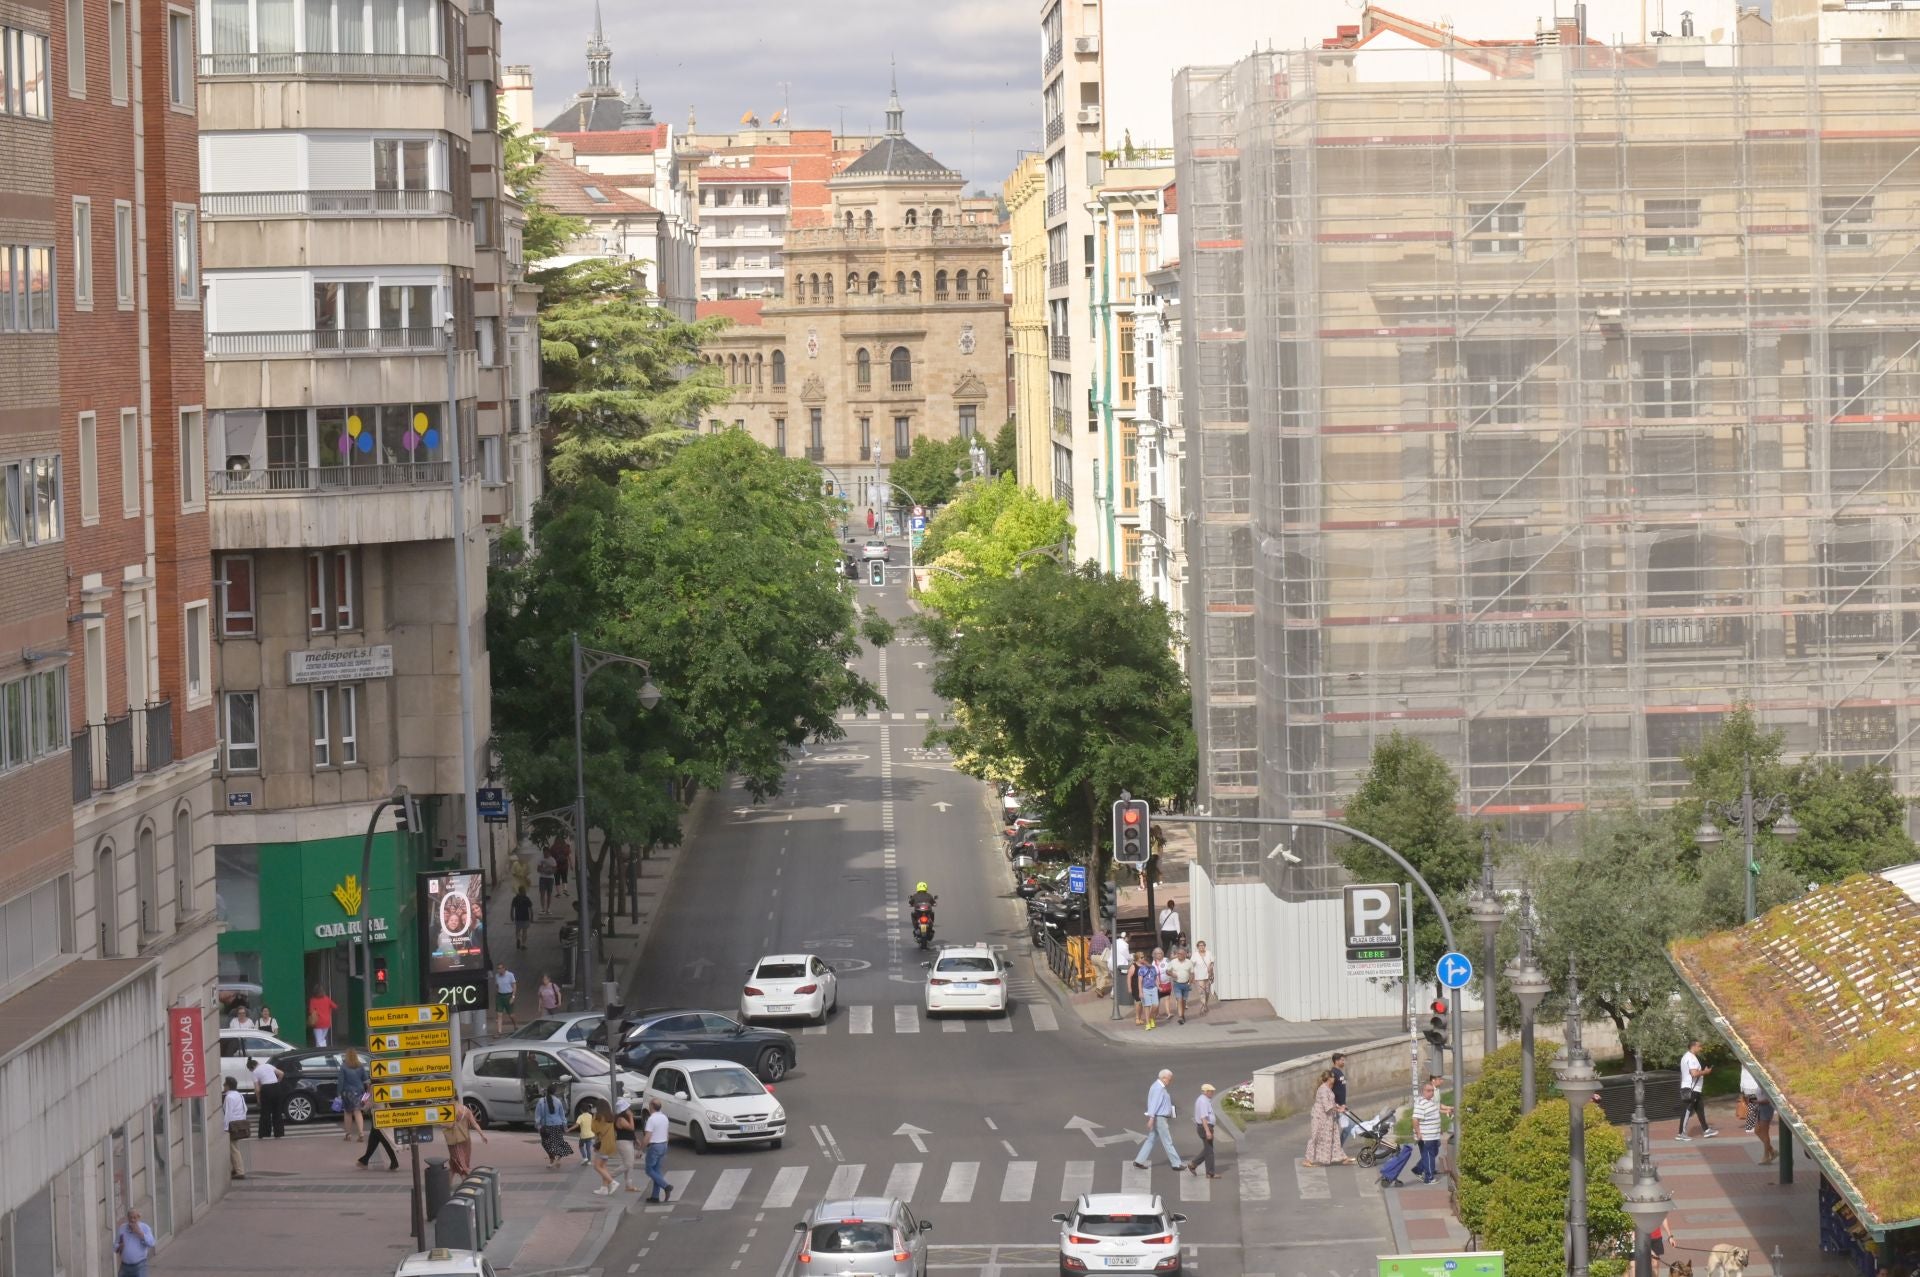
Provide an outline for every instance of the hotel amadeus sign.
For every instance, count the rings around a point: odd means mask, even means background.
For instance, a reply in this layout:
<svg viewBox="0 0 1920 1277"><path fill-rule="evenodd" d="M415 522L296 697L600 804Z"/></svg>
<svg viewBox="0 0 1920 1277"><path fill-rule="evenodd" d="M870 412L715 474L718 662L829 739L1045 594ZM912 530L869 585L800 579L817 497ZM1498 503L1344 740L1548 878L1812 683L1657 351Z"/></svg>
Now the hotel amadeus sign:
<svg viewBox="0 0 1920 1277"><path fill-rule="evenodd" d="M390 644L369 647L309 649L289 652L289 680L293 685L357 681L373 678L385 678L393 676L393 649Z"/></svg>

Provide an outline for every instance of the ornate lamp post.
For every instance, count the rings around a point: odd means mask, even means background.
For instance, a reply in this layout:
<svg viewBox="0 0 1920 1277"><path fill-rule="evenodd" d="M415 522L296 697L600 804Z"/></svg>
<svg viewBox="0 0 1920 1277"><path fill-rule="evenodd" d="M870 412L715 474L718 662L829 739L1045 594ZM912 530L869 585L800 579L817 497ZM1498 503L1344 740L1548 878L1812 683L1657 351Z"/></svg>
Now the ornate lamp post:
<svg viewBox="0 0 1920 1277"><path fill-rule="evenodd" d="M1772 826L1774 837L1789 843L1799 835L1800 828L1790 812L1786 795L1756 796L1753 790L1751 756L1743 757L1743 786L1740 796L1732 802L1706 801L1701 822L1694 833L1694 842L1703 850L1710 850L1722 842L1722 834L1711 818L1714 814L1735 826L1743 838L1745 857L1745 919L1750 922L1756 917L1756 881L1759 870L1755 843L1761 824L1779 814Z"/></svg>
<svg viewBox="0 0 1920 1277"><path fill-rule="evenodd" d="M1569 1103L1570 1113L1568 1230L1569 1234L1569 1277L1588 1277L1589 1267L1587 1225L1586 1140L1585 1136L1586 1106L1600 1089L1599 1079L1581 1038L1581 1007L1577 971L1570 961L1566 1028L1567 1046L1557 1073L1560 1090Z"/></svg>
<svg viewBox="0 0 1920 1277"><path fill-rule="evenodd" d="M1614 1179L1623 1192L1623 1207L1633 1220L1635 1229L1634 1277L1653 1277L1653 1264L1650 1243L1651 1232L1665 1217L1671 1205L1671 1196L1660 1180L1651 1156L1648 1123L1644 1105L1645 1095L1644 1063L1640 1053L1636 1051L1634 1081L1635 1107L1631 1122L1629 1150L1616 1162Z"/></svg>
<svg viewBox="0 0 1920 1277"><path fill-rule="evenodd" d="M1531 1113L1536 1102L1534 1027L1536 1010L1550 989L1550 979L1537 963L1533 950L1534 932L1529 891L1523 890L1521 901L1520 951L1508 965L1506 973L1508 986L1520 1003L1522 1014L1522 1114Z"/></svg>
<svg viewBox="0 0 1920 1277"><path fill-rule="evenodd" d="M1481 826L1482 845L1481 882L1469 899L1469 915L1481 928L1483 939L1483 1059L1497 1047L1497 1000L1496 983L1498 934L1505 917L1505 907L1494 886L1494 864L1491 827Z"/></svg>

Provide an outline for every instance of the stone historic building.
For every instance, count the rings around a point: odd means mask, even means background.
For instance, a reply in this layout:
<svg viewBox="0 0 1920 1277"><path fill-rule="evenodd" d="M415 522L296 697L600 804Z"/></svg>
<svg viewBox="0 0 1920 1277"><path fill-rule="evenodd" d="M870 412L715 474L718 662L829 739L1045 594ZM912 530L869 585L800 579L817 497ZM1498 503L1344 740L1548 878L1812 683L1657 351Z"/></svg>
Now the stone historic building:
<svg viewBox="0 0 1920 1277"><path fill-rule="evenodd" d="M829 225L787 231L785 296L771 300L702 302L700 314L731 317L735 323L706 344L704 359L726 369L735 397L708 422L708 429L745 428L764 443L822 464L856 507L879 507L888 468L920 435L940 440L996 431L1006 418L1005 364L1007 311L1002 286L1002 243L996 219L962 208L962 178L905 138L897 94L889 101L886 135L831 180Z"/></svg>

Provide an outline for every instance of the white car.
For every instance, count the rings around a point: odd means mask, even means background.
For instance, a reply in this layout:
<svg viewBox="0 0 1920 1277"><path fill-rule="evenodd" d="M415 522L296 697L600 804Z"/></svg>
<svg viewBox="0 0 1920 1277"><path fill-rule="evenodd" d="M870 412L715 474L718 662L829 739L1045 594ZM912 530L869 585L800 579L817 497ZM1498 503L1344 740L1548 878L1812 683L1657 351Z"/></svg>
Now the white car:
<svg viewBox="0 0 1920 1277"><path fill-rule="evenodd" d="M871 538L866 540L862 548L862 560L867 561L878 561L885 562L890 560L891 546L883 539Z"/></svg>
<svg viewBox="0 0 1920 1277"><path fill-rule="evenodd" d="M251 1029L224 1028L220 1033L221 1070L223 1079L233 1078L241 1091L250 1094L254 1089L254 1080L246 1061L250 1057L257 1062L300 1048L274 1035Z"/></svg>
<svg viewBox="0 0 1920 1277"><path fill-rule="evenodd" d="M1060 1224L1060 1273L1147 1272L1178 1275L1181 1271L1181 1246L1179 1226L1187 1217L1166 1212L1158 1194L1082 1194L1072 1211L1055 1214L1052 1218Z"/></svg>
<svg viewBox="0 0 1920 1277"><path fill-rule="evenodd" d="M645 1085L644 1100L659 1099L671 1133L684 1136L698 1153L704 1153L713 1144L764 1143L777 1150L782 1144L786 1126L786 1113L769 1088L743 1066L730 1060L678 1060L655 1066Z"/></svg>
<svg viewBox="0 0 1920 1277"><path fill-rule="evenodd" d="M1009 1008L1007 981L1008 969L995 950L983 944L942 946L933 958L923 964L928 970L925 992L925 1007L930 1016L951 1011L984 1011L1005 1014Z"/></svg>
<svg viewBox="0 0 1920 1277"><path fill-rule="evenodd" d="M812 954L783 954L762 956L748 975L740 998L739 1015L742 1022L779 1017L802 1017L824 1024L837 1004L837 975L831 965Z"/></svg>

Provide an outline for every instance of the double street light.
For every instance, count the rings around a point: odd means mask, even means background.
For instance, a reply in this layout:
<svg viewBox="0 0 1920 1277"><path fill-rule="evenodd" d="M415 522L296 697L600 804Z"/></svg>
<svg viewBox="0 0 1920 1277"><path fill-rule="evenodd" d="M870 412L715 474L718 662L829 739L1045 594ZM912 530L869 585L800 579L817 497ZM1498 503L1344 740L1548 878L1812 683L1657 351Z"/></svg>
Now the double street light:
<svg viewBox="0 0 1920 1277"><path fill-rule="evenodd" d="M1551 987L1550 980L1534 956L1535 931L1530 890L1523 889L1520 907L1520 950L1506 966L1507 985L1520 1004L1522 1015L1522 1086L1521 1111L1523 1115L1532 1112L1536 1103L1535 1054L1535 1013Z"/></svg>
<svg viewBox="0 0 1920 1277"><path fill-rule="evenodd" d="M1643 1056L1636 1050L1634 1080L1635 1106L1630 1125L1629 1149L1615 1164L1613 1180L1623 1193L1623 1207L1633 1220L1635 1230L1634 1277L1654 1277L1650 1235L1666 1216L1673 1198L1661 1182L1651 1155L1648 1117L1645 1110L1645 1077Z"/></svg>
<svg viewBox="0 0 1920 1277"><path fill-rule="evenodd" d="M1702 818L1694 833L1694 843L1704 851L1719 845L1724 837L1711 818L1716 815L1736 829L1743 838L1745 861L1745 920L1751 922L1756 918L1756 882L1759 871L1755 839L1764 822L1772 820L1771 833L1782 842L1792 842L1802 831L1789 808L1787 795L1756 796L1753 789L1752 758L1748 755L1743 757L1743 784L1739 798L1730 802L1706 799Z"/></svg>

